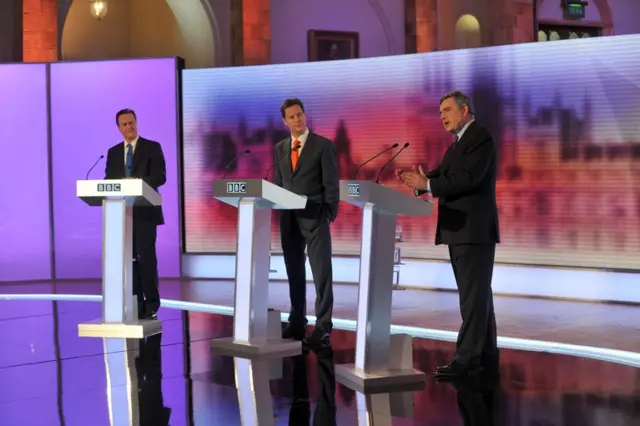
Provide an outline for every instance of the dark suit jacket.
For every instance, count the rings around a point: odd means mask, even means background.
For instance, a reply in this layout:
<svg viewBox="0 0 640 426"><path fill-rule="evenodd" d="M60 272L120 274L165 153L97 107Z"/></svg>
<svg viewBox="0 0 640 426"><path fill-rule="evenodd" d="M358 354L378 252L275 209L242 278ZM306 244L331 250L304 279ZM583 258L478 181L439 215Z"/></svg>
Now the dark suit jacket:
<svg viewBox="0 0 640 426"><path fill-rule="evenodd" d="M440 165L426 174L429 179L432 196L438 198L438 218L436 234L436 244L491 244L500 243L498 210L496 199L497 159L497 145L493 137L485 127L474 121L465 131L461 139L449 147Z"/></svg>
<svg viewBox="0 0 640 426"><path fill-rule="evenodd" d="M306 209L294 212L299 218L306 219L334 221L338 213L339 195L339 177L336 153L332 142L328 139L314 133L310 132L298 159L296 170L292 171L291 154L291 136L277 143L276 150L276 162L274 183L294 193L307 196Z"/></svg>
<svg viewBox="0 0 640 426"><path fill-rule="evenodd" d="M131 177L142 179L156 191L166 182L166 165L161 145L157 142L149 140L139 137L135 149L132 161ZM105 175L105 179L121 179L125 178L125 160L124 141L109 149L107 156ZM164 224L164 218L161 206L138 206L134 208L134 220L141 220L147 222L151 222L157 225Z"/></svg>

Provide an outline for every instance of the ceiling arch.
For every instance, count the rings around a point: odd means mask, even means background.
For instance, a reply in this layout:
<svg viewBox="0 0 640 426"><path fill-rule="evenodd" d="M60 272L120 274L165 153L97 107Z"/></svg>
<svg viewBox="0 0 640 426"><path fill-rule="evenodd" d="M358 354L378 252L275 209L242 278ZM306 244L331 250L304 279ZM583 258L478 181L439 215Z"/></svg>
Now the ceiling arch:
<svg viewBox="0 0 640 426"><path fill-rule="evenodd" d="M218 62L219 49L218 48L220 39L213 11L205 4L207 0L136 0L139 2L129 7L138 6L144 1L150 11L150 16L156 16L162 9L169 8L173 18L169 22L165 13L165 22L171 27L176 27L179 34L175 39L181 39L180 43L174 40L172 48L166 49L176 51L175 55L183 57L187 68L193 68L214 67ZM99 39L106 34L111 34L104 27L111 25L118 25L114 16L107 15L104 20L99 22L91 17L88 2L82 1L60 0L58 4L60 50L62 59L102 59L94 57L76 58L81 47L76 46L70 47L71 44L79 45L81 41L85 43L89 40ZM110 15L118 14L118 10L128 6L115 2L110 7ZM118 51L109 52L116 56ZM120 14L123 19L127 14ZM68 50L65 54L65 44ZM121 36L117 30L116 35ZM75 42L70 41L75 38ZM150 39L154 36L149 35Z"/></svg>

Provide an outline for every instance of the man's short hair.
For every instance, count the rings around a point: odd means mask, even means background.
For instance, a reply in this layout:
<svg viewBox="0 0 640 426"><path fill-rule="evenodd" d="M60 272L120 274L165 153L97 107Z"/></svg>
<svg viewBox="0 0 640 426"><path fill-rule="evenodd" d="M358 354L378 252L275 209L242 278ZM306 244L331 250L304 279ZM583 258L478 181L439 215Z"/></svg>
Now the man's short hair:
<svg viewBox="0 0 640 426"><path fill-rule="evenodd" d="M116 124L119 125L119 117L123 115L130 114L132 114L133 115L135 120L137 121L137 117L135 111L131 109L125 108L127 109L123 109L117 112L116 115L115 120L116 118Z"/></svg>
<svg viewBox="0 0 640 426"><path fill-rule="evenodd" d="M285 110L289 108L297 105L301 108L302 112L305 112L305 109L303 103L300 99L296 98L292 98L290 99L286 99L283 103L280 108L282 118L285 118Z"/></svg>
<svg viewBox="0 0 640 426"><path fill-rule="evenodd" d="M468 111L470 115L474 115L474 108L473 103L470 97L464 93L460 91L453 91L444 95L440 100L440 104L447 99L453 98L458 107L461 108L465 105L468 107Z"/></svg>

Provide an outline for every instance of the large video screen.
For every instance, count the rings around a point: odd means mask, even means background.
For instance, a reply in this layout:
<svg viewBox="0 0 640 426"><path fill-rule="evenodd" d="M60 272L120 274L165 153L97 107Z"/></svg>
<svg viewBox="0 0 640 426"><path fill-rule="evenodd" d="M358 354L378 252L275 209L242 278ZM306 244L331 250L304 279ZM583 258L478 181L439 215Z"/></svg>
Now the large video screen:
<svg viewBox="0 0 640 426"><path fill-rule="evenodd" d="M51 116L54 205L53 209L55 238L56 274L58 279L97 278L102 276L102 208L89 206L76 197L76 181L87 178L87 174L94 163L99 162L88 175L88 179L104 179L107 149L123 141L115 120L115 115L120 109L131 108L137 113L139 136L159 142L162 146L167 166L167 181L159 190L163 197L163 210L166 223L158 228L157 249L159 273L161 277L179 277L180 244L178 160L177 66L175 58L67 63L51 64ZM98 161L100 155L106 156Z"/></svg>
<svg viewBox="0 0 640 426"><path fill-rule="evenodd" d="M0 281L42 280L51 279L51 256L49 202L48 127L47 112L47 72L45 64L0 64L0 141L2 148L0 159L0 223Z"/></svg>
<svg viewBox="0 0 640 426"><path fill-rule="evenodd" d="M451 90L463 90L473 97L477 120L491 130L500 146L498 194L502 240L496 260L509 263L639 269L640 246L640 53L640 35L517 45L356 60L223 69L189 70L184 73L184 154L186 251L214 253L235 252L236 210L211 198L211 181L225 174L232 178L262 177L274 159L273 146L288 135L278 109L285 97L300 97L305 103L311 130L334 140L342 179L350 178L356 166L394 142L411 144L382 174L381 183L408 192L394 178L393 169L418 164L435 167L453 138L443 130L438 111L440 96ZM446 249L434 246L436 214L428 218L400 218L403 258L446 259ZM360 249L360 211L344 204L332 228L334 255L357 255ZM375 179L381 165L391 157L391 151L360 170L360 179ZM278 229L274 221L273 252L280 251ZM225 169L236 154L248 148L252 151Z"/></svg>

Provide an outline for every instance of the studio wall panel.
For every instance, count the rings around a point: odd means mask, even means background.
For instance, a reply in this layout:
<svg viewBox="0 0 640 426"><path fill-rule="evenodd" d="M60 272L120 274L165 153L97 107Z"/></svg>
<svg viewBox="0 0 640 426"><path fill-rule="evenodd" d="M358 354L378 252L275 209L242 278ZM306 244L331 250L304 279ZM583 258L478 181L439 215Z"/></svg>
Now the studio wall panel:
<svg viewBox="0 0 640 426"><path fill-rule="evenodd" d="M0 164L0 281L51 279L51 257L49 203L49 189L47 97L47 70L44 64L9 64L0 66L0 145L1 149Z"/></svg>
<svg viewBox="0 0 640 426"><path fill-rule="evenodd" d="M76 180L85 178L88 170L101 155L105 156L91 172L89 179L103 179L107 150L123 140L115 122L115 115L120 109L129 108L135 110L138 120L138 130L141 137L157 141L162 145L167 167L167 183L160 188L166 224L159 227L157 241L159 273L161 277L179 277L180 248L179 239L178 169L177 60L172 58L115 61L55 63L51 65L51 105L53 152L54 229L55 233L56 274L59 279L101 278L102 220L101 207L90 207L76 197Z"/></svg>
<svg viewBox="0 0 640 426"><path fill-rule="evenodd" d="M231 178L262 177L274 159L273 146L288 135L278 109L285 98L300 97L304 102L311 130L334 140L342 179L350 178L357 165L396 142L412 144L383 172L381 183L409 193L394 177L394 168L415 166L436 167L452 140L439 119L439 100L446 92L457 89L467 92L475 102L477 120L489 128L499 144L499 178L497 190L502 240L496 256L499 262L560 266L640 269L640 35L534 43L368 59L222 69L188 70L184 73L184 156L186 251L194 253L234 253L237 210L210 198L210 181L225 174L225 166L238 153L248 148L253 153L242 156L227 170ZM434 245L436 215L429 218L400 218L398 230L403 233L402 254L404 258L447 259L446 247ZM332 229L333 255L358 255L360 247L360 211L343 203ZM394 154L390 152L363 167L358 178L375 180L380 167ZM282 251L275 221L272 242L274 252Z"/></svg>

